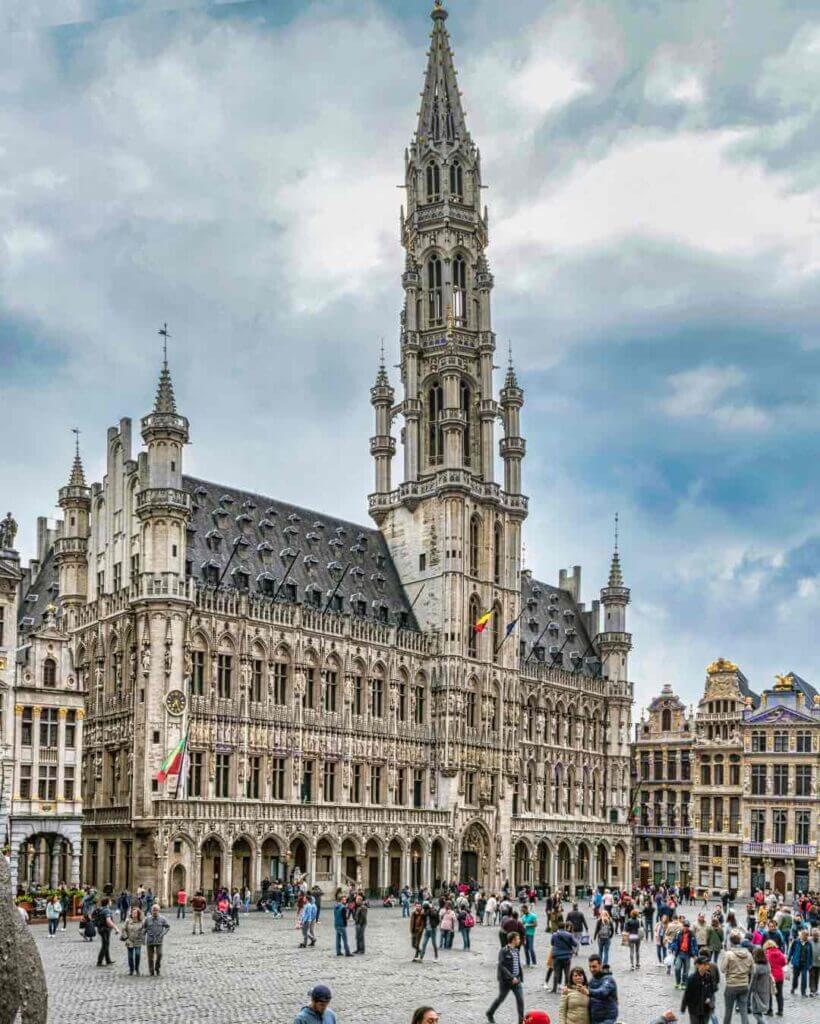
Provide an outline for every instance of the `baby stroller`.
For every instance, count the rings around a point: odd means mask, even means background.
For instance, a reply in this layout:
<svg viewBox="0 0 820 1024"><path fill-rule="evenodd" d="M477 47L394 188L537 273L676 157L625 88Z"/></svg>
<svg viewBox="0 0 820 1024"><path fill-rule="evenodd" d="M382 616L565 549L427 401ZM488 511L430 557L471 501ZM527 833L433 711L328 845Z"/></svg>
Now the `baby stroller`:
<svg viewBox="0 0 820 1024"><path fill-rule="evenodd" d="M230 914L219 911L215 909L212 914L212 919L214 922L213 932L218 932L222 931L233 932L236 926L234 921Z"/></svg>

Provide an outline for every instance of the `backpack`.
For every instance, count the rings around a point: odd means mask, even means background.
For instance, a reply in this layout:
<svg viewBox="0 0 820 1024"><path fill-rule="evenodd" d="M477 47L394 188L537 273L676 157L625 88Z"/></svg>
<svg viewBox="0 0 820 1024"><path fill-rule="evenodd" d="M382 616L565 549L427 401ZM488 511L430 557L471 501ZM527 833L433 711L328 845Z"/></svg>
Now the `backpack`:
<svg viewBox="0 0 820 1024"><path fill-rule="evenodd" d="M475 926L475 919L473 915L468 912L464 918L464 927L471 928Z"/></svg>
<svg viewBox="0 0 820 1024"><path fill-rule="evenodd" d="M91 920L99 932L102 931L106 926L106 916L102 907L96 907L92 913Z"/></svg>

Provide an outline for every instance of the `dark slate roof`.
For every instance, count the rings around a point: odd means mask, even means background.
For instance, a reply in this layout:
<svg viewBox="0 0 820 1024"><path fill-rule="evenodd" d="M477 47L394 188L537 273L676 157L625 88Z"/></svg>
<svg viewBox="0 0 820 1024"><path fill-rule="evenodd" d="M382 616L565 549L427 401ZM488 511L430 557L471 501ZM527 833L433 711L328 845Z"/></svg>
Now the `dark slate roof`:
<svg viewBox="0 0 820 1024"><path fill-rule="evenodd" d="M237 570L246 572L245 582L251 593L263 594L264 578L280 583L296 552L300 552L287 578L296 585L296 601L303 603L308 590L318 590L325 604L346 565L351 564L337 593L343 598L342 611L351 613L354 601L364 601L366 619L377 620L377 606L386 605L389 623L419 628L381 532L377 530L289 504L273 498L184 475L181 486L193 497L193 511L188 530L186 555L195 581L205 583L205 569L210 563L222 574L238 536L243 539L220 586L230 588L238 585ZM280 590L277 600L286 597Z"/></svg>
<svg viewBox="0 0 820 1024"><path fill-rule="evenodd" d="M794 672L790 671L787 676L793 681L796 690L803 692L809 703L811 703L818 692L812 685Z"/></svg>
<svg viewBox="0 0 820 1024"><path fill-rule="evenodd" d="M656 696L651 702L649 706L649 711L654 711L662 706L666 706L680 710L685 710L685 706L677 695L672 690L671 685L665 686L660 695Z"/></svg>
<svg viewBox="0 0 820 1024"><path fill-rule="evenodd" d="M556 666L571 670L577 666L570 656L575 651L585 659L577 664L586 674L600 675L600 663L586 628L583 616L569 592L536 580L525 574L522 578L521 603L522 612L518 631L522 663L530 654L535 643L544 648L544 662L551 664L550 647L563 648L562 659L557 658L552 662ZM535 661L537 655L532 655L529 661Z"/></svg>
<svg viewBox="0 0 820 1024"><path fill-rule="evenodd" d="M57 568L54 556L54 549L50 548L43 561L36 577L29 585L20 602L18 610L18 627L27 631L39 628L42 624L43 617L46 607L50 604L58 605L58 577ZM23 621L33 619L33 623Z"/></svg>
<svg viewBox="0 0 820 1024"><path fill-rule="evenodd" d="M747 697L751 697L753 707L759 707L761 697L753 691L752 691L747 678L742 671L738 670L737 675L740 692L744 698Z"/></svg>

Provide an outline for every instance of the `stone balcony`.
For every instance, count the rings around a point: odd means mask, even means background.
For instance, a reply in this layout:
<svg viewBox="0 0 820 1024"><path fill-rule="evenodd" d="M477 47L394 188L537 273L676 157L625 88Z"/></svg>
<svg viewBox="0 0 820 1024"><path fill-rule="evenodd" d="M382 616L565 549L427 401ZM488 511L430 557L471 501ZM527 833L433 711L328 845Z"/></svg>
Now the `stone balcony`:
<svg viewBox="0 0 820 1024"><path fill-rule="evenodd" d="M818 849L817 844L804 844L757 842L744 842L741 846L741 853L746 856L763 856L807 858L812 859L816 857Z"/></svg>

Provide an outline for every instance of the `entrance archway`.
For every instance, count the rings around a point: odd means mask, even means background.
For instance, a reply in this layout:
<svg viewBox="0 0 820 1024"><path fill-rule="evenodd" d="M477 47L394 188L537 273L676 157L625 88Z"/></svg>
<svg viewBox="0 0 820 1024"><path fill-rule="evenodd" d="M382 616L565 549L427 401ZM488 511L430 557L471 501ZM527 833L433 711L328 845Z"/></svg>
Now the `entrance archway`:
<svg viewBox="0 0 820 1024"><path fill-rule="evenodd" d="M775 870L773 877L773 887L774 891L784 897L786 890L786 875L784 871L780 870Z"/></svg>
<svg viewBox="0 0 820 1024"><path fill-rule="evenodd" d="M366 876L365 881L366 890L370 896L374 896L378 894L380 883L380 848L378 843L374 838L370 838L367 843L365 849Z"/></svg>
<svg viewBox="0 0 820 1024"><path fill-rule="evenodd" d="M187 889L186 885L187 873L183 864L175 864L171 872L171 890L169 903L173 904L176 903L176 894L182 889Z"/></svg>
<svg viewBox="0 0 820 1024"><path fill-rule="evenodd" d="M315 872L315 880L317 883L326 882L332 882L334 877L333 864L333 849L329 840L326 836L320 838L317 843L316 851Z"/></svg>
<svg viewBox="0 0 820 1024"><path fill-rule="evenodd" d="M262 848L262 868L263 878L267 877L270 882L284 878L284 864L282 863L281 850L279 843L275 838L269 837L264 842Z"/></svg>
<svg viewBox="0 0 820 1024"><path fill-rule="evenodd" d="M221 887L223 876L223 863L224 851L221 843L215 836L211 836L204 843L202 847L201 886L203 892L214 893Z"/></svg>
<svg viewBox="0 0 820 1024"><path fill-rule="evenodd" d="M356 847L354 841L350 838L346 838L343 842L341 851L344 882L348 885L356 885L358 881L358 857Z"/></svg>
<svg viewBox="0 0 820 1024"><path fill-rule="evenodd" d="M571 857L569 848L566 843L561 842L558 851L558 880L560 888L569 887L571 880Z"/></svg>
<svg viewBox="0 0 820 1024"><path fill-rule="evenodd" d="M590 852L588 847L585 843L581 843L578 848L576 878L577 884L589 886L590 882Z"/></svg>
<svg viewBox="0 0 820 1024"><path fill-rule="evenodd" d="M514 886L516 892L522 886L531 884L529 858L529 851L526 845L523 841L518 841L515 846L514 853L514 868L513 872Z"/></svg>
<svg viewBox="0 0 820 1024"><path fill-rule="evenodd" d="M627 884L626 862L626 852L623 846L619 844L616 848L613 866L613 883L622 887Z"/></svg>
<svg viewBox="0 0 820 1024"><path fill-rule="evenodd" d="M445 861L444 850L444 845L441 839L438 838L433 841L431 849L431 884L433 892L440 892L444 880L444 865Z"/></svg>
<svg viewBox="0 0 820 1024"><path fill-rule="evenodd" d="M308 853L306 845L303 839L296 837L291 842L289 849L289 860L291 876L293 878L297 874L300 876L307 873L308 858Z"/></svg>
<svg viewBox="0 0 820 1024"><path fill-rule="evenodd" d="M423 845L419 839L416 838L412 841L410 850L411 870L411 887L415 892L420 889L422 882L422 869L424 853Z"/></svg>
<svg viewBox="0 0 820 1024"><path fill-rule="evenodd" d="M252 852L251 847L247 839L239 836L235 841L232 848L232 886L239 889L252 887Z"/></svg>
<svg viewBox="0 0 820 1024"><path fill-rule="evenodd" d="M537 885L543 887L550 885L551 881L551 852L547 843L542 841L538 844L536 860L536 875Z"/></svg>
<svg viewBox="0 0 820 1024"><path fill-rule="evenodd" d="M598 845L596 861L596 883L602 885L608 885L609 881L608 871L609 867L609 858L608 851L605 845L602 843Z"/></svg>
<svg viewBox="0 0 820 1024"><path fill-rule="evenodd" d="M394 838L390 843L388 849L389 873L389 886L395 893L399 892L404 882L402 878L402 847L398 840Z"/></svg>
<svg viewBox="0 0 820 1024"><path fill-rule="evenodd" d="M28 888L34 885L56 888L61 881L69 882L73 880L71 876L73 848L70 840L55 832L44 832L33 834L21 842L18 851L18 862L17 879L18 885ZM111 883L116 885L116 879L110 879Z"/></svg>
<svg viewBox="0 0 820 1024"><path fill-rule="evenodd" d="M472 880L478 883L480 888L487 889L491 887L491 881L489 877L490 853L491 852L489 835L483 825L478 822L474 822L464 832L461 843L460 882L467 882Z"/></svg>

